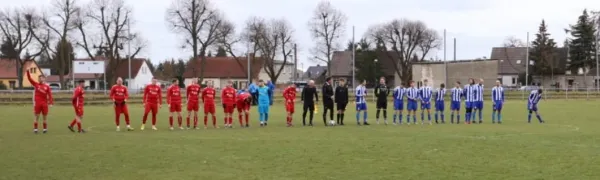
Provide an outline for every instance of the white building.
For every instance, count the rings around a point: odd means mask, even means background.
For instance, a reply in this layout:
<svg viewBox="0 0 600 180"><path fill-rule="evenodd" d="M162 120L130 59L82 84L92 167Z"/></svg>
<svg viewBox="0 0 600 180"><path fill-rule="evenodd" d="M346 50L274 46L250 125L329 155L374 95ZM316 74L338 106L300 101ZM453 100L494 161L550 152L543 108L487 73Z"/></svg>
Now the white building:
<svg viewBox="0 0 600 180"><path fill-rule="evenodd" d="M278 78L276 83L279 84L283 84L288 83L294 80L293 78L294 70L294 63L289 61L288 61L284 63L283 61L275 60L274 62L274 66L275 74L283 65L283 68ZM265 80L266 81L271 79L264 68L261 68L259 75L259 79Z"/></svg>

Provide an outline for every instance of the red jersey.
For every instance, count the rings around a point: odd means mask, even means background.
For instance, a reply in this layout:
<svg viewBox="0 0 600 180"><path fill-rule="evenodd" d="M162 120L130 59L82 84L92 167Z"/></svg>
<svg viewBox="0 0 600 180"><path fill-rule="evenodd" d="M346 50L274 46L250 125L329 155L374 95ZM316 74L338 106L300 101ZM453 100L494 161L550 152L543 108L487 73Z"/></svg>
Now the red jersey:
<svg viewBox="0 0 600 180"><path fill-rule="evenodd" d="M180 88L178 85L171 85L167 90L167 103L170 104L172 103L179 104L181 103L181 99Z"/></svg>
<svg viewBox="0 0 600 180"><path fill-rule="evenodd" d="M236 90L234 88L230 87L227 87L222 90L222 92L221 97L224 104L226 104L230 105L235 104L236 100Z"/></svg>
<svg viewBox="0 0 600 180"><path fill-rule="evenodd" d="M216 92L215 91L213 88L208 87L202 90L202 99L203 103L208 104L214 105L215 102L214 101Z"/></svg>
<svg viewBox="0 0 600 180"><path fill-rule="evenodd" d="M199 101L199 97L201 93L201 87L197 84L191 84L193 85L189 85L186 89L186 95L188 103L198 103Z"/></svg>
<svg viewBox="0 0 600 180"><path fill-rule="evenodd" d="M152 84L145 86L143 98L143 103L158 104L162 104L162 91L160 86L158 85Z"/></svg>
<svg viewBox="0 0 600 180"><path fill-rule="evenodd" d="M128 99L128 91L126 86L122 85L113 85L112 89L111 87L110 96L111 100L112 100L119 103L123 102Z"/></svg>
<svg viewBox="0 0 600 180"><path fill-rule="evenodd" d="M236 96L237 98L237 102L243 102L247 100L247 99L251 97L251 95L250 94L246 92L243 92L241 93Z"/></svg>
<svg viewBox="0 0 600 180"><path fill-rule="evenodd" d="M83 107L84 103L84 91L83 87L79 86L75 88L74 91L72 99L72 105L75 107Z"/></svg>
<svg viewBox="0 0 600 180"><path fill-rule="evenodd" d="M33 80L29 71L26 72L28 80L30 83L34 88L34 103L37 104L53 104L53 99L51 90L50 86L44 83L39 83Z"/></svg>
<svg viewBox="0 0 600 180"><path fill-rule="evenodd" d="M296 88L290 87L289 87L285 89L283 93L283 96L286 101L287 102L289 103L294 102L294 101L296 97Z"/></svg>

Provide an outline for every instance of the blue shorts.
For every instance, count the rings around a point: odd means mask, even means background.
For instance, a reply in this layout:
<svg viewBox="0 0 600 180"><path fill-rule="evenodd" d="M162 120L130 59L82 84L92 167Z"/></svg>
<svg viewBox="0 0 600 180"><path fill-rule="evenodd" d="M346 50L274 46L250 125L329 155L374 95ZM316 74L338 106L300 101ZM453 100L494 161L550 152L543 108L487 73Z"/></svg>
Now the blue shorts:
<svg viewBox="0 0 600 180"><path fill-rule="evenodd" d="M403 101L394 101L394 110L402 110L404 109L403 105Z"/></svg>
<svg viewBox="0 0 600 180"><path fill-rule="evenodd" d="M438 111L444 111L445 107L444 101L436 101L435 106L435 110Z"/></svg>
<svg viewBox="0 0 600 180"><path fill-rule="evenodd" d="M431 109L431 102L427 103L425 103L421 102L421 108L422 110L427 109Z"/></svg>
<svg viewBox="0 0 600 180"><path fill-rule="evenodd" d="M503 106L503 102L501 101L495 101L493 105L493 110L501 110Z"/></svg>
<svg viewBox="0 0 600 180"><path fill-rule="evenodd" d="M475 101L474 103L473 101L473 105L474 107L472 108L479 109L483 109L483 101Z"/></svg>
<svg viewBox="0 0 600 180"><path fill-rule="evenodd" d="M533 104L529 103L528 104L527 106L528 110L532 111L536 111L537 112L538 111L537 104Z"/></svg>
<svg viewBox="0 0 600 180"><path fill-rule="evenodd" d="M410 111L416 111L417 109L417 102L415 101L408 101L407 104L407 110Z"/></svg>
<svg viewBox="0 0 600 180"><path fill-rule="evenodd" d="M365 103L357 103L356 106L356 110L359 111L366 111L367 109L367 104Z"/></svg>
<svg viewBox="0 0 600 180"><path fill-rule="evenodd" d="M268 113L269 111L270 106L267 102L267 104L259 104L258 107L258 112L261 113Z"/></svg>
<svg viewBox="0 0 600 180"><path fill-rule="evenodd" d="M462 102L458 101L452 101L451 104L451 110L460 110L460 103Z"/></svg>
<svg viewBox="0 0 600 180"><path fill-rule="evenodd" d="M469 109L472 108L473 108L474 104L474 102L465 102L465 108Z"/></svg>

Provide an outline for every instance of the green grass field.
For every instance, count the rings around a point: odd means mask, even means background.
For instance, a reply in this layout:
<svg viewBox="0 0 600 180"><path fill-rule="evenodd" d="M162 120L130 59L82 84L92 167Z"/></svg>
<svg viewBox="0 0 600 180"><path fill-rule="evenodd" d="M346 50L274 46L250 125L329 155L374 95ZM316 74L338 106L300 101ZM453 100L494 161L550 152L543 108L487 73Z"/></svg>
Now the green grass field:
<svg viewBox="0 0 600 180"><path fill-rule="evenodd" d="M159 117L159 131L139 130L142 112L141 105L130 105L134 132L115 132L112 108L108 106L88 106L83 126L90 131L86 134L73 134L65 127L74 115L70 106L53 106L49 120L49 134L34 135L31 131L31 106L0 106L0 179L12 180L55 179L59 180L74 179L99 179L108 180L131 179L150 180L179 179L271 179L275 180L296 179L362 179L503 179L598 179L600 175L600 135L597 111L600 107L599 101L547 101L541 102L540 110L547 124L526 123L525 103L521 101L506 102L503 125L491 124L490 103L486 104L484 124L467 125L461 124L394 126L375 125L375 112L372 104L369 113L371 126L355 126L354 111L350 109L346 118L346 126L322 127L321 110L315 117L318 126L312 128L297 126L302 122L300 113L295 115L295 128L285 128L285 117L281 104L273 107L269 127L258 128L256 109L252 109L254 127L248 128L168 131L167 108L162 108ZM218 123L224 122L219 114Z"/></svg>

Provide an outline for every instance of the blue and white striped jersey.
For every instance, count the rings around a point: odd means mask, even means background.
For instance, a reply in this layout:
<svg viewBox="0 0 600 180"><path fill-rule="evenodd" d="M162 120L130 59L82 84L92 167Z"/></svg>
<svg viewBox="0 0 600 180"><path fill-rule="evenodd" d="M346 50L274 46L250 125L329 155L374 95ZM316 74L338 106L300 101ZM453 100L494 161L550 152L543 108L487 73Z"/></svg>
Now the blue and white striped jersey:
<svg viewBox="0 0 600 180"><path fill-rule="evenodd" d="M464 91L463 94L465 98L465 102L475 102L475 86L477 85L465 85L464 89L462 90Z"/></svg>
<svg viewBox="0 0 600 180"><path fill-rule="evenodd" d="M427 102L431 101L432 95L433 95L432 88L428 86L423 86L425 87L421 87L419 91L419 97L422 101Z"/></svg>
<svg viewBox="0 0 600 180"><path fill-rule="evenodd" d="M492 100L495 101L504 101L504 91L503 87L499 86L496 86L492 88Z"/></svg>
<svg viewBox="0 0 600 180"><path fill-rule="evenodd" d="M479 102L484 100L483 97L484 90L484 86L480 84L475 84L474 87L474 101L475 101Z"/></svg>
<svg viewBox="0 0 600 180"><path fill-rule="evenodd" d="M438 88L436 94L435 101L439 102L443 102L444 100L445 95L446 93L446 89L444 88Z"/></svg>
<svg viewBox="0 0 600 180"><path fill-rule="evenodd" d="M404 97L406 93L406 89L399 86L397 86L393 91L393 95L394 101L401 101L399 102L403 101Z"/></svg>
<svg viewBox="0 0 600 180"><path fill-rule="evenodd" d="M357 104L362 104L366 103L366 99L367 93L366 87L362 85L358 85L360 86L357 86L355 91L356 101Z"/></svg>
<svg viewBox="0 0 600 180"><path fill-rule="evenodd" d="M405 89L406 91L406 95L408 99L408 100L413 101L417 101L415 100L419 99L419 91L418 89L414 87L412 87Z"/></svg>
<svg viewBox="0 0 600 180"><path fill-rule="evenodd" d="M538 90L535 90L531 91L531 92L529 96L529 103L535 105L542 99L542 94L540 94L539 95Z"/></svg>
<svg viewBox="0 0 600 180"><path fill-rule="evenodd" d="M451 101L454 102L461 102L461 98L463 95L463 89L459 88L455 88L457 87L451 89Z"/></svg>

